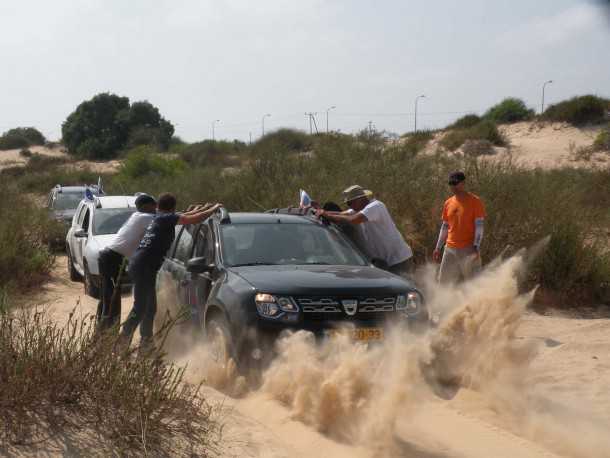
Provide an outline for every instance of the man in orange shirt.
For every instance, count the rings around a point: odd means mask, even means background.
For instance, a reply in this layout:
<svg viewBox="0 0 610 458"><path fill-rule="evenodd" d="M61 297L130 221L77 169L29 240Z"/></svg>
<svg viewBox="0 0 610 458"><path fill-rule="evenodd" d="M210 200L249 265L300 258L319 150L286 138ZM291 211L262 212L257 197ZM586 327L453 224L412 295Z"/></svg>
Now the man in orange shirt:
<svg viewBox="0 0 610 458"><path fill-rule="evenodd" d="M479 197L465 190L465 182L466 178L463 172L459 171L449 174L449 185L454 195L445 201L442 216L442 224L436 247L433 253L433 259L437 262L441 262L439 274L439 283L457 282L460 276L466 280L481 269L480 249L483 233L485 210L482 202ZM441 260L441 251L444 245L444 252Z"/></svg>

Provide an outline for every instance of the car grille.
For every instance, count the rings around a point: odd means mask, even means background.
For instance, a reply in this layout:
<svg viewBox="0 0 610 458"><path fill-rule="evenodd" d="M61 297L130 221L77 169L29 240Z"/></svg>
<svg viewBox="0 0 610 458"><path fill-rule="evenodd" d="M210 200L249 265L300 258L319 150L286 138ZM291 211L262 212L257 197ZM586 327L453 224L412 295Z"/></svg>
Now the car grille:
<svg viewBox="0 0 610 458"><path fill-rule="evenodd" d="M380 314L395 311L396 298L391 296L389 297L354 297L350 298L324 297L300 297L294 298L303 312L306 318L317 319L323 319L347 317L340 299L354 299L358 300L358 309L356 316L362 319L366 319L376 317Z"/></svg>

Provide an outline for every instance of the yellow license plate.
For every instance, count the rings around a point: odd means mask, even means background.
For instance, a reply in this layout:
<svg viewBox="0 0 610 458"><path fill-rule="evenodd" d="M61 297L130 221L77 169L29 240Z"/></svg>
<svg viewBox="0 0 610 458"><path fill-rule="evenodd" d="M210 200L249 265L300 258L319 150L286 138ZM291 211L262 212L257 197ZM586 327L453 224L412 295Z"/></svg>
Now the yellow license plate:
<svg viewBox="0 0 610 458"><path fill-rule="evenodd" d="M383 340L384 336L383 328L371 327L367 327L365 328L344 328L334 329L329 332L331 337L335 337L341 335L345 335L349 336L352 340L359 341L378 341Z"/></svg>

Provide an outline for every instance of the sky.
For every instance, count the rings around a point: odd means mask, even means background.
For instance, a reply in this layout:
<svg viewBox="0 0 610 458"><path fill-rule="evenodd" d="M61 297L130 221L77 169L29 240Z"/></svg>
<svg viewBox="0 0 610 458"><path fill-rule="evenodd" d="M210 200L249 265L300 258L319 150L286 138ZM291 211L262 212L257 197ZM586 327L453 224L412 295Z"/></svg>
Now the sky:
<svg viewBox="0 0 610 458"><path fill-rule="evenodd" d="M441 128L466 113L480 113L507 96L518 97L539 111L543 82L554 80L546 89L546 104L589 93L610 97L610 16L606 1L579 0L255 0L0 0L0 132L19 126L35 126L53 141L61 137L61 124L79 103L105 91L129 97L131 101L148 100L160 109L161 114L175 125L177 135L190 142L212 137L212 123L216 139L257 139L262 133L263 116L266 132L286 126L309 131L308 111L314 113L319 131L325 131L327 108L330 129L348 133L359 131L372 123L373 128L401 134L414 129L414 101L418 95L418 128Z"/></svg>

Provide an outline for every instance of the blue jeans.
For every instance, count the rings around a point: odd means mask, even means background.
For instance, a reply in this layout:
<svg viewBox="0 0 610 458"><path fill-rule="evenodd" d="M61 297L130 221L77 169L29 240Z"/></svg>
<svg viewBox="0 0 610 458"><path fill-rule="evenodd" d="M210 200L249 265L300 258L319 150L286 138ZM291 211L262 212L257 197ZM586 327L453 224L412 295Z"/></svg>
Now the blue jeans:
<svg viewBox="0 0 610 458"><path fill-rule="evenodd" d="M134 265L130 271L131 276L134 283L133 291L134 299L134 305L123 325L121 334L130 342L137 327L140 326L140 332L143 344L152 342L154 320L157 308L156 295L156 282L157 270L146 266Z"/></svg>

